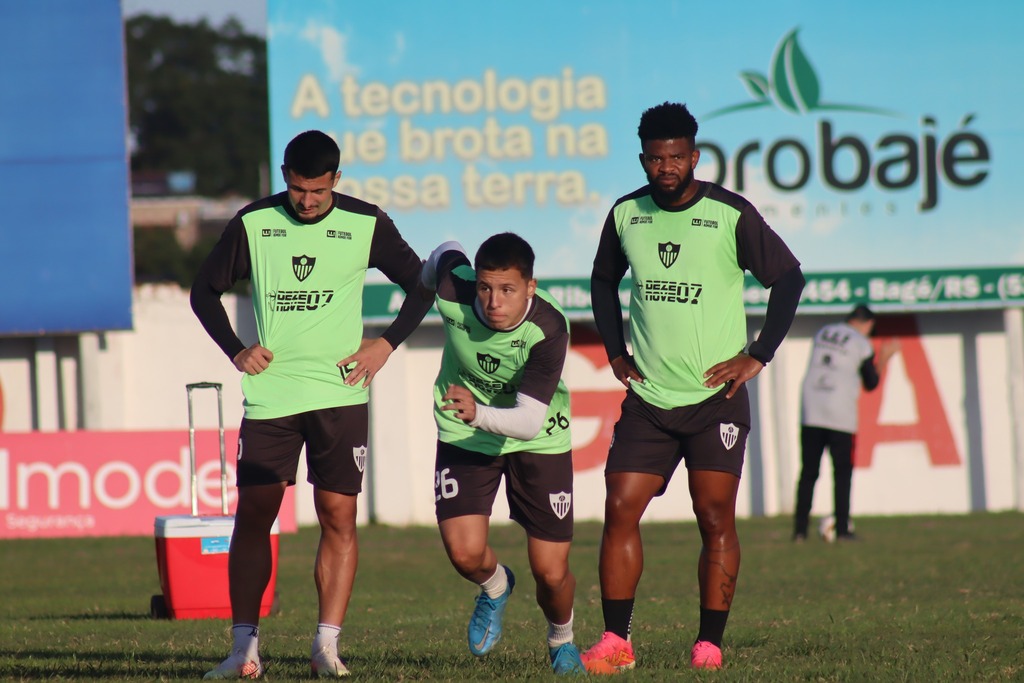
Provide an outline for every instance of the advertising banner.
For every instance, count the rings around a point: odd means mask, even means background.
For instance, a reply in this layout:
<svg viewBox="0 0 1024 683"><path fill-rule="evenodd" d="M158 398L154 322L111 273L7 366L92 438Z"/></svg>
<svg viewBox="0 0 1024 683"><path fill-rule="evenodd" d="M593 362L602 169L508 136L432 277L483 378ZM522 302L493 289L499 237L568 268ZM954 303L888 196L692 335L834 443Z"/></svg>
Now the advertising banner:
<svg viewBox="0 0 1024 683"><path fill-rule="evenodd" d="M49 433L0 433L0 538L142 535L153 535L156 516L191 514L191 482L188 434L180 431L103 432L87 431ZM221 484L218 430L196 430L198 502L200 515L221 515ZM227 496L229 511L232 515L237 501L234 464L238 429L225 431L227 462ZM296 530L294 493L291 487L282 506L279 521L282 532Z"/></svg>
<svg viewBox="0 0 1024 683"><path fill-rule="evenodd" d="M820 273L808 274L800 305L801 313L847 313L855 303L864 303L878 311L916 311L1019 307L1024 305L1024 267L995 268L935 269L924 271L885 271ZM571 320L592 320L589 278L542 278L540 283L561 305ZM364 319L372 323L389 323L399 311L405 295L398 286L387 283L370 283L364 290ZM766 310L769 293L749 273L745 279L745 307L749 314ZM624 280L618 292L625 312L631 293L629 280ZM440 320L433 309L428 315L428 320Z"/></svg>
<svg viewBox="0 0 1024 683"><path fill-rule="evenodd" d="M1016 115L1023 91L1007 86L1005 65L1024 62L1024 46L1016 36L1024 7L983 0L964 13L945 1L923 7L870 0L854 5L814 2L746 3L726 11L714 4L674 1L643 3L610 0L582 3L519 2L513 5L455 0L441 4L396 0L383 15L374 4L318 0L299 3L268 0L272 154L276 165L289 138L315 127L334 135L343 151L340 190L383 206L421 256L446 239L459 239L471 253L486 236L507 229L521 234L536 247L540 277L586 277L590 271L602 222L615 199L645 184L636 125L644 109L667 100L685 102L699 121L697 178L720 183L750 199L801 260L805 272L856 273L879 270L926 277L935 269L1010 267L1024 263L1024 233L1011 199L1024 169L1024 125Z"/></svg>
<svg viewBox="0 0 1024 683"><path fill-rule="evenodd" d="M30 3L4 2L0 24L0 202L4 207L0 236L0 335L40 335L127 329L132 327L132 256L129 199L124 34L119 0L36 0Z"/></svg>

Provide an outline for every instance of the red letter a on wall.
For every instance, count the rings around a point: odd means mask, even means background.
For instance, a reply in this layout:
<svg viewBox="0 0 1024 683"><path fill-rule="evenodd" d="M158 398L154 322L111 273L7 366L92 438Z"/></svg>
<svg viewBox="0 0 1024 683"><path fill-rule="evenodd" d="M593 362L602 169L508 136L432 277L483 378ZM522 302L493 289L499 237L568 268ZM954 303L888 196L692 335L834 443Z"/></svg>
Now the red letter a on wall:
<svg viewBox="0 0 1024 683"><path fill-rule="evenodd" d="M871 467L875 445L891 442L922 442L925 446L932 466L960 465L961 460L957 452L948 420L938 393L937 386L922 345L914 316L880 317L876 327L876 344L887 337L899 337L900 352L917 404L917 422L906 424L879 424L880 411L887 378L883 372L880 385L873 392L862 392L859 404L860 417L853 458L855 467Z"/></svg>
<svg viewBox="0 0 1024 683"><path fill-rule="evenodd" d="M571 395L573 419L584 418L599 418L600 426L597 433L589 443L574 446L573 452L574 471L579 472L602 466L606 461L615 425L619 418L621 402L625 394L625 389L620 387L612 390L572 390ZM612 374L603 343L595 330L584 325L572 324L572 350L587 358L595 369Z"/></svg>

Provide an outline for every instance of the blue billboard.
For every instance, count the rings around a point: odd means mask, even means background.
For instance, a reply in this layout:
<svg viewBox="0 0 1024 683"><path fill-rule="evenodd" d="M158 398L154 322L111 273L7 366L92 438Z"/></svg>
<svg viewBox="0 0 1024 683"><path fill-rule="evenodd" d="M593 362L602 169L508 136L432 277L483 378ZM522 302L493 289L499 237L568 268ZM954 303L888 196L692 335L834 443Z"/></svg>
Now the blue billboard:
<svg viewBox="0 0 1024 683"><path fill-rule="evenodd" d="M1024 45L1017 36L1024 7L984 0L965 13L950 1L922 5L868 0L857 4L795 1L728 6L671 0L651 4L613 0L503 3L393 1L383 14L376 5L338 0L268 1L268 34L272 153L276 165L289 138L303 130L317 127L336 136L343 153L341 190L382 205L421 255L445 239L458 238L470 251L494 231L515 230L535 245L540 276L588 276L600 228L613 200L644 184L636 128L643 109L666 100L686 102L700 123L698 178L720 183L750 199L792 248L808 273L1005 266L1024 264L1024 234L1012 198L1017 179L1024 176L1024 125L1016 114L1024 95L1006 68L1024 62Z"/></svg>
<svg viewBox="0 0 1024 683"><path fill-rule="evenodd" d="M4 2L0 33L0 198L0 290L0 335L45 335L132 328L132 269L123 28L119 0L34 0L30 2Z"/></svg>

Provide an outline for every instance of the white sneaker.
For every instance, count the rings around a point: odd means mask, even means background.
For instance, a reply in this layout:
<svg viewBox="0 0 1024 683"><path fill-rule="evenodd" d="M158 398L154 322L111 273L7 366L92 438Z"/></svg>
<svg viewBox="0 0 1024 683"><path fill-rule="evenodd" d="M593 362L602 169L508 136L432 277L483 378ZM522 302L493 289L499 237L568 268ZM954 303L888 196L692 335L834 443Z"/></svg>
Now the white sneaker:
<svg viewBox="0 0 1024 683"><path fill-rule="evenodd" d="M345 665L340 659L335 651L328 647L324 647L312 655L311 660L311 669L314 676L320 678L337 678L349 676L350 672Z"/></svg>
<svg viewBox="0 0 1024 683"><path fill-rule="evenodd" d="M258 657L255 661L248 658L244 652L234 651L230 656L214 669L204 675L204 680L258 679L263 675L263 669Z"/></svg>

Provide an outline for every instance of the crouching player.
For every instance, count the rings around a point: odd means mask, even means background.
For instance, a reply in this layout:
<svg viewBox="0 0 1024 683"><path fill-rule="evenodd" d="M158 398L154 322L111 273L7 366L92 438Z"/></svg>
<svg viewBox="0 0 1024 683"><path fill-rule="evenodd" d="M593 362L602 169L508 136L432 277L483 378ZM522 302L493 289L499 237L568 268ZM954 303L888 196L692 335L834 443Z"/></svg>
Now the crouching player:
<svg viewBox="0 0 1024 683"><path fill-rule="evenodd" d="M468 646L473 655L485 656L501 638L503 613L516 582L512 570L501 564L488 543L489 521L500 478L504 477L511 517L526 531L530 567L536 582L536 599L549 624L547 642L554 673L586 673L573 642L573 605L575 582L568 560L573 529L573 478L568 390L560 379L569 341L568 323L563 312L547 293L537 289L533 276L534 254L529 244L516 234L504 233L487 238L477 251L473 268L459 243L449 242L437 247L425 264L422 277L425 288L436 293L436 305L443 319L445 338L441 367L434 385L435 418L438 428L435 476L435 506L441 537L449 559L459 574L482 588L468 626Z"/></svg>

